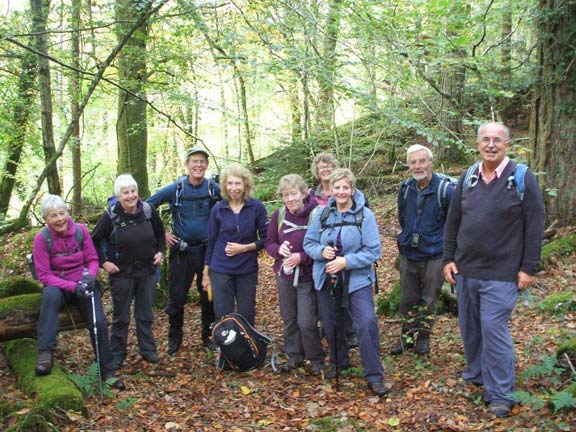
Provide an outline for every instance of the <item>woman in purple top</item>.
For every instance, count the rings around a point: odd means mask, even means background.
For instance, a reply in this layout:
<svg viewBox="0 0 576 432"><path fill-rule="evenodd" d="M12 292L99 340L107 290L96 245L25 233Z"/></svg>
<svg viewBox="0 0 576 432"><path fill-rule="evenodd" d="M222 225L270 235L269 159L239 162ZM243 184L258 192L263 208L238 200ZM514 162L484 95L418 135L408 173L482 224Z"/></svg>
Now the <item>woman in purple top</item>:
<svg viewBox="0 0 576 432"><path fill-rule="evenodd" d="M284 324L284 348L288 361L284 367L286 371L300 367L306 358L312 363L312 374L319 375L324 367L325 352L322 348L318 327L316 295L312 279L313 260L304 252L303 242L310 217L317 205L313 197L307 194L307 186L302 177L296 174L290 174L281 178L277 192L285 205L274 213L268 227L265 246L270 256L275 259L273 269L276 274L280 311Z"/></svg>
<svg viewBox="0 0 576 432"><path fill-rule="evenodd" d="M112 387L122 390L126 387L121 380L114 377L111 353L108 336L108 323L104 314L99 290L95 289L99 260L91 238L85 226L81 224L75 224L69 214L65 203L61 197L54 195L48 195L41 201L42 215L47 225L34 238L33 257L37 278L43 285L40 312L37 327L37 334L39 355L36 370L36 375L47 375L51 373L54 353L57 345L57 335L59 327L58 314L61 307L68 302L75 303L87 321L93 324L92 309L92 295L95 303L101 377ZM94 326L90 324L89 329L94 350Z"/></svg>
<svg viewBox="0 0 576 432"><path fill-rule="evenodd" d="M329 153L319 153L313 160L311 166L311 172L314 178L319 183L314 188L310 189L310 193L316 200L319 206L326 206L331 195L330 177L334 169L339 168L339 162L333 154Z"/></svg>
<svg viewBox="0 0 576 432"><path fill-rule="evenodd" d="M212 290L216 320L235 310L241 314L253 325L255 320L256 289L258 277L258 253L264 246L268 221L265 207L262 202L251 197L253 190L253 177L249 170L235 163L221 173L221 184L223 200L217 203L212 209L208 229L208 237L202 283L205 291Z"/></svg>

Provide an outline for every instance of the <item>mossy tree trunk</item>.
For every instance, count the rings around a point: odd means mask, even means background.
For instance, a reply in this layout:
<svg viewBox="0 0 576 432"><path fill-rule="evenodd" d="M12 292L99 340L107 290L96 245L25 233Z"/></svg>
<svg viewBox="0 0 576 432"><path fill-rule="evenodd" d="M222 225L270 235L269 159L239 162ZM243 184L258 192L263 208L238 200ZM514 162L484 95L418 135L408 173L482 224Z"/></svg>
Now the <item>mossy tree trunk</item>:
<svg viewBox="0 0 576 432"><path fill-rule="evenodd" d="M539 180L544 189L548 223L558 221L558 226L576 225L576 159L574 155L576 147L576 67L574 60L576 53L574 42L576 38L576 1L558 2L550 0L540 0L538 57L540 65L538 78L535 86L531 116L529 146L532 151L530 155L530 164L534 171L544 173Z"/></svg>

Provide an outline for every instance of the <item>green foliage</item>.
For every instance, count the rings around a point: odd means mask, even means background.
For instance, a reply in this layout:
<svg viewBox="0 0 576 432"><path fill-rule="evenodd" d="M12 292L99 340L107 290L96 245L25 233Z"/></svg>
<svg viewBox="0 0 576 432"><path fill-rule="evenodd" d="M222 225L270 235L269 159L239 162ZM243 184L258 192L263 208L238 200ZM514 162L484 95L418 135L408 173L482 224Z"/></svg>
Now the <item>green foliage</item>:
<svg viewBox="0 0 576 432"><path fill-rule="evenodd" d="M542 251L542 260L546 262L550 261L551 257L563 257L571 255L576 249L576 234L572 234L557 239L543 246Z"/></svg>
<svg viewBox="0 0 576 432"><path fill-rule="evenodd" d="M68 378L73 382L84 395L93 396L98 394L99 390L99 383L98 368L96 363L94 362L90 367L87 374L83 375L74 373L68 374ZM113 396L113 392L111 391L110 387L104 384L103 387L103 394L109 397Z"/></svg>
<svg viewBox="0 0 576 432"><path fill-rule="evenodd" d="M121 401L116 404L116 408L123 410L125 409L132 408L134 404L138 401L138 397L127 397L127 398Z"/></svg>
<svg viewBox="0 0 576 432"><path fill-rule="evenodd" d="M383 293L377 298L376 303L377 315L384 315L390 317L395 315L398 313L400 302L400 288L399 281L396 281L393 285L391 291L388 293Z"/></svg>
<svg viewBox="0 0 576 432"><path fill-rule="evenodd" d="M576 410L576 398L571 392L567 391L560 391L551 395L550 399L550 403L553 407L554 411L556 412L563 409L569 409Z"/></svg>
<svg viewBox="0 0 576 432"><path fill-rule="evenodd" d="M314 427L310 429L317 432L336 432L341 430L348 425L355 426L355 422L346 418L338 418L334 416L329 416L313 419L310 424Z"/></svg>
<svg viewBox="0 0 576 432"><path fill-rule="evenodd" d="M41 293L42 286L36 281L24 277L16 276L0 281L0 298L4 298L16 295L26 294Z"/></svg>
<svg viewBox="0 0 576 432"><path fill-rule="evenodd" d="M576 311L576 291L571 291L569 292L565 292L555 293L547 296L541 301L540 307L543 311L550 314L559 315L563 314L569 311Z"/></svg>

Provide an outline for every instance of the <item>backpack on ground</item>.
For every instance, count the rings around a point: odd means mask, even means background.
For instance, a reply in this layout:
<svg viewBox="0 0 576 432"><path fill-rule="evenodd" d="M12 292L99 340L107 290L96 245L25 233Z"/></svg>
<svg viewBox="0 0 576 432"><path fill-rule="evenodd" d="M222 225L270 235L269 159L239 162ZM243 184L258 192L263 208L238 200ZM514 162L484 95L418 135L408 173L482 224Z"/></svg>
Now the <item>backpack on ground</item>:
<svg viewBox="0 0 576 432"><path fill-rule="evenodd" d="M212 326L212 332L211 339L219 348L219 354L216 361L216 367L220 369L230 369L240 371L248 371L260 367L265 363L267 355L267 349L270 344L273 350L272 358L270 362L273 370L276 371L276 353L272 342L272 338L257 331L241 314L235 313L230 313L222 318Z"/></svg>
<svg viewBox="0 0 576 432"><path fill-rule="evenodd" d="M77 245L77 249L63 253L55 254L55 256L64 256L73 254L77 252L82 249L84 240L84 234L82 230L78 224L74 223L74 237L76 241ZM53 238L51 233L48 227L43 227L40 232L46 242L47 250L50 256L52 256L53 243ZM33 279L38 280L32 253L25 256Z"/></svg>
<svg viewBox="0 0 576 432"><path fill-rule="evenodd" d="M438 219L442 220L446 218L448 212L449 204L447 198L447 191L449 186L457 187L458 179L444 174L435 173L440 179L440 183L438 187L436 195L439 209ZM400 193L401 199L398 211L400 219L403 220L405 213L406 200L408 193L409 185L417 181L413 178L403 180L400 184Z"/></svg>
<svg viewBox="0 0 576 432"><path fill-rule="evenodd" d="M510 190L514 185L518 198L523 202L525 191L525 176L528 169L527 165L523 163L517 163L512 174L507 179L508 184L506 189ZM462 192L463 192L473 187L477 184L479 178L478 171L480 162L478 161L468 168L464 177L462 188Z"/></svg>

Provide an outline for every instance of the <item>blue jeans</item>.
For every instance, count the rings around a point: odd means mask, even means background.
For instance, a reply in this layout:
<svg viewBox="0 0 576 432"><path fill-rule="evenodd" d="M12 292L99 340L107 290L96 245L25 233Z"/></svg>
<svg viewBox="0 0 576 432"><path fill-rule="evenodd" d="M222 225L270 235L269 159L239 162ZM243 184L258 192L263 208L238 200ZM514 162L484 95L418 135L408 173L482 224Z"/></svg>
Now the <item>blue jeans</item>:
<svg viewBox="0 0 576 432"><path fill-rule="evenodd" d="M110 343L113 356L123 361L126 357L132 299L134 299L134 313L139 351L141 355L145 357L157 353L156 344L152 329L154 319L153 306L153 300L155 284L154 275L149 275L135 278L127 278L114 276L110 276L111 294L113 305L113 314Z"/></svg>
<svg viewBox="0 0 576 432"><path fill-rule="evenodd" d="M456 275L456 287L458 299L458 309L461 335L467 362L467 366L462 375L464 379L484 386L485 390L484 399L487 403L504 404L511 407L515 402L508 395L514 391L515 375L515 360L513 344L508 325L513 310L518 298L518 290L516 282L488 281L470 278L460 275Z"/></svg>
<svg viewBox="0 0 576 432"><path fill-rule="evenodd" d="M255 308L256 298L256 290L258 278L258 273L254 272L240 275L233 275L221 273L210 270L210 277L213 294L214 307L216 319L219 319L227 314L235 311L244 316L251 325L254 325L256 312Z"/></svg>
<svg viewBox="0 0 576 432"><path fill-rule="evenodd" d="M55 351L57 347L57 335L59 328L58 312L67 303L74 303L87 322L95 355L96 355L94 340L94 330L91 299L78 296L74 293L70 293L53 286L43 286L40 310L40 314L37 325L37 342L39 351ZM96 317L96 325L98 333L98 339L100 362L100 369L103 377L113 373L112 358L109 341L108 332L108 323L103 311L101 299L98 289L94 289L94 297Z"/></svg>

